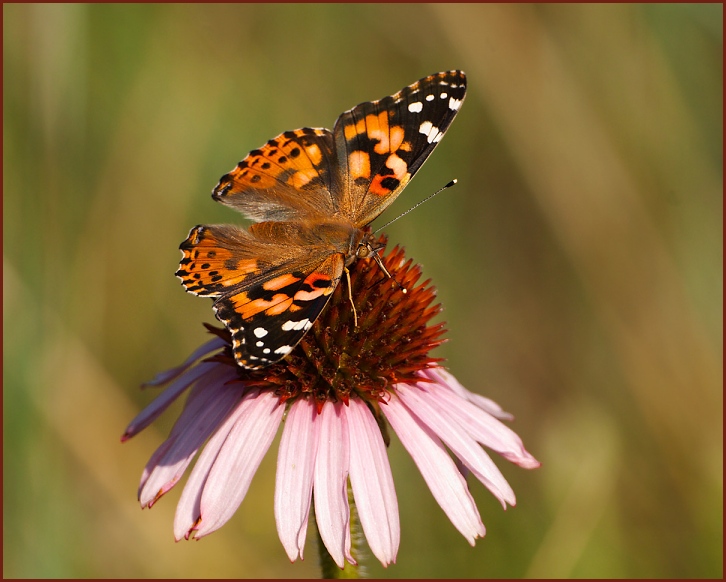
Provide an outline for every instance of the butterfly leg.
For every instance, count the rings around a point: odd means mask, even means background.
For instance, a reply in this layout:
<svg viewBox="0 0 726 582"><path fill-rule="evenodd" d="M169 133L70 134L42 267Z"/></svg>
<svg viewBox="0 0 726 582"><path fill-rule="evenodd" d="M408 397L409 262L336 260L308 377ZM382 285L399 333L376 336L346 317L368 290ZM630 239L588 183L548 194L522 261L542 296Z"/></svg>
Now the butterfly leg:
<svg viewBox="0 0 726 582"><path fill-rule="evenodd" d="M352 288L350 279L350 275L349 271L347 267L345 267L345 271L348 284L348 290L349 300L351 304L353 310L354 318L354 326L356 327L358 326L357 321L357 314L355 306L353 301L352 294Z"/></svg>
<svg viewBox="0 0 726 582"><path fill-rule="evenodd" d="M388 271L377 253L374 253L372 256L384 273L390 279L400 288L402 293L406 295L407 291L406 288L401 285Z"/></svg>

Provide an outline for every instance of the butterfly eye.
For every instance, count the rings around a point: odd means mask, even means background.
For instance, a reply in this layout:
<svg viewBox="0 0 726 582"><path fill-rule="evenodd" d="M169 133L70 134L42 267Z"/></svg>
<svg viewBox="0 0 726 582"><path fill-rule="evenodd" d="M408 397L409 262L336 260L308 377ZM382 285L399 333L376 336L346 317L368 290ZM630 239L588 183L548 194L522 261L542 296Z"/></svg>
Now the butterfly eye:
<svg viewBox="0 0 726 582"><path fill-rule="evenodd" d="M360 243L357 249L356 253L356 257L362 259L367 258L376 252L374 250L369 243Z"/></svg>

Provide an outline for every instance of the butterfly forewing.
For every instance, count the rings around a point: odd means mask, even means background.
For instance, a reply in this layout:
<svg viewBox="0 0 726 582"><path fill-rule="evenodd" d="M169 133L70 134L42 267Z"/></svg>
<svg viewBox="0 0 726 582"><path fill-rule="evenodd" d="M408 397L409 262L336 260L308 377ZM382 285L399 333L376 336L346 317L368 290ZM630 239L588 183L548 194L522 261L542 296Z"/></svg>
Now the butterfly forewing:
<svg viewBox="0 0 726 582"><path fill-rule="evenodd" d="M338 188L334 183L337 173L332 170L336 167L332 134L326 129L303 128L293 131L284 132L258 149L251 152L230 172L221 178L212 195L214 199L236 209L254 221L278 220L292 220L307 217L330 216L335 210L332 192Z"/></svg>
<svg viewBox="0 0 726 582"><path fill-rule="evenodd" d="M340 196L339 208L357 225L363 226L374 220L399 194L435 148L458 112L466 92L466 78L462 71L449 71L426 77L393 95L377 101L363 103L341 115L335 125L334 133L337 156L341 161L342 189L335 193Z"/></svg>

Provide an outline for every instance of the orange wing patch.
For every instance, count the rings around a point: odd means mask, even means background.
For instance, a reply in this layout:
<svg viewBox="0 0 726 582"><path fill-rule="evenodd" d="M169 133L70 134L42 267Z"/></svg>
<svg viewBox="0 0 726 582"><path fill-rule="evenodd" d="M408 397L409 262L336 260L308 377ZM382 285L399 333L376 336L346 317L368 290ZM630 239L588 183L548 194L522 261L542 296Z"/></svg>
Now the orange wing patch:
<svg viewBox="0 0 726 582"><path fill-rule="evenodd" d="M412 176L408 171L408 165L396 152L400 149L402 153L411 151L411 142L405 140L405 131L402 126L390 124L388 109L375 113L370 113L355 122L343 126L343 134L346 141L353 150L348 155L348 170L350 178L354 181L361 179L370 180L367 191L380 198L388 196L397 190L401 190ZM375 164L379 169L374 171L371 166ZM367 151L362 147L369 147Z"/></svg>
<svg viewBox="0 0 726 582"><path fill-rule="evenodd" d="M318 272L314 272L307 277L303 284L303 288L295 293L294 297L295 301L311 301L323 296L331 294L334 290L336 285L331 278L328 274Z"/></svg>
<svg viewBox="0 0 726 582"><path fill-rule="evenodd" d="M301 279L290 273L286 273L268 281L267 281L262 285L263 289L270 291L277 290L288 286L298 282Z"/></svg>
<svg viewBox="0 0 726 582"><path fill-rule="evenodd" d="M392 153L387 158L384 165L392 172L385 175L377 174L372 181L369 188L370 192L378 196L387 196L397 189L403 188L408 182L411 176L408 171L408 164L396 154Z"/></svg>
<svg viewBox="0 0 726 582"><path fill-rule="evenodd" d="M403 127L389 124L389 115L387 111L382 111L377 114L369 114L356 122L344 126L344 133L346 141L352 141L356 136L364 135L370 139L378 142L373 148L376 153L383 155L390 152L394 152L400 147L404 140L405 132Z"/></svg>
<svg viewBox="0 0 726 582"><path fill-rule="evenodd" d="M370 164L370 157L368 153L361 150L352 152L349 156L349 165L350 177L354 180L361 178L369 179L371 171Z"/></svg>
<svg viewBox="0 0 726 582"><path fill-rule="evenodd" d="M242 292L231 296L228 300L231 302L232 307L244 320L248 320L264 312L267 315L277 315L287 310L292 306L293 298L287 295L281 293L274 295L268 300L261 298L251 299L249 293Z"/></svg>

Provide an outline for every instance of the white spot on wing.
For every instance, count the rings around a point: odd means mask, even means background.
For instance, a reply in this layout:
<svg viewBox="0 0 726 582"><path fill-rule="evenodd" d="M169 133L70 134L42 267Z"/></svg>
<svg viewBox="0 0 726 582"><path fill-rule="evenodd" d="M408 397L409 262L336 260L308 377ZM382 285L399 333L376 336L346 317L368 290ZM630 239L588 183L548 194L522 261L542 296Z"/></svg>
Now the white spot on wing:
<svg viewBox="0 0 726 582"><path fill-rule="evenodd" d="M416 113L417 113L421 112L423 108L423 104L420 102L417 102L413 103L409 103L408 108L409 112Z"/></svg>
<svg viewBox="0 0 726 582"><path fill-rule="evenodd" d="M462 102L462 101L453 97L451 97L449 101L449 108L454 111L458 110Z"/></svg>
<svg viewBox="0 0 726 582"><path fill-rule="evenodd" d="M263 353L268 354L270 353L270 349L268 348L264 348L263 351Z"/></svg>
<svg viewBox="0 0 726 582"><path fill-rule="evenodd" d="M260 341L259 341L255 343L257 347L262 347L264 346L264 342Z"/></svg>
<svg viewBox="0 0 726 582"><path fill-rule="evenodd" d="M431 101L435 98L433 94L431 94L426 96L426 101Z"/></svg>
<svg viewBox="0 0 726 582"><path fill-rule="evenodd" d="M436 126L434 126L430 121L426 121L421 124L419 128L419 132L427 137L427 141L430 143L438 142L443 135Z"/></svg>
<svg viewBox="0 0 726 582"><path fill-rule="evenodd" d="M254 329L254 335L259 338L261 338L267 335L268 331L262 327L258 327Z"/></svg>
<svg viewBox="0 0 726 582"><path fill-rule="evenodd" d="M449 95L445 92L444 92L440 94L440 98L442 99L446 99L448 96Z"/></svg>
<svg viewBox="0 0 726 582"><path fill-rule="evenodd" d="M292 347L288 345L283 345L285 346L281 346L275 350L276 355L277 354L287 354L293 349Z"/></svg>
<svg viewBox="0 0 726 582"><path fill-rule="evenodd" d="M309 319L302 319L304 320L296 321L288 320L281 326L284 331L299 330L305 329L306 330L310 328L312 324Z"/></svg>

